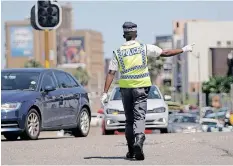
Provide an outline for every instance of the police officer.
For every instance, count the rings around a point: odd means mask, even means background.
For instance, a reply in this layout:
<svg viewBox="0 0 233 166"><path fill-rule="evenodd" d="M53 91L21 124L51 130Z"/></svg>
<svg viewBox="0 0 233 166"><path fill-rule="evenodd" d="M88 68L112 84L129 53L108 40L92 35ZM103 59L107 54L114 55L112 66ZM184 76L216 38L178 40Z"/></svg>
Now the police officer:
<svg viewBox="0 0 233 166"><path fill-rule="evenodd" d="M120 91L121 91L123 105L125 110L126 124L125 134L128 145L128 153L126 154L126 158L134 158L134 157L138 160L144 160L143 145L145 138L145 116L147 109L147 101L148 93L152 84L149 73L147 64L147 57L149 56L156 57L160 56L164 57L168 57L176 55L185 52L191 52L194 44L185 46L181 49L164 50L154 45L147 44L143 44L135 40L137 37L137 25L131 22L125 22L123 25L123 36L127 41L117 50L113 51L113 57L110 63L108 75L107 75L103 94L101 98L101 102L104 103L107 98L107 93L117 71L119 70L121 74L119 82Z"/></svg>

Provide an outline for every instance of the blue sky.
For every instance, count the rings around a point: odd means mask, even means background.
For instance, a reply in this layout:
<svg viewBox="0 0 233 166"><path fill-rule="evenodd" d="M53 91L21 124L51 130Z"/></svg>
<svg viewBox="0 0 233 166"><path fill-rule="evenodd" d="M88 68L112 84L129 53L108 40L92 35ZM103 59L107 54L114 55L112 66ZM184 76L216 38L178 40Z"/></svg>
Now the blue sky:
<svg viewBox="0 0 233 166"><path fill-rule="evenodd" d="M112 51L121 45L124 41L122 37L122 24L126 21L132 21L138 25L138 39L145 43L154 43L156 35L166 35L172 33L172 20L183 19L200 19L224 21L233 21L233 9L232 11L233 1L198 1L194 2L186 1L149 1L151 2L137 1L133 2L131 1L105 2L107 1L99 2L90 2L72 1L71 3L74 9L74 22L76 29L93 29L102 32L105 42L104 47L105 57L112 57ZM1 20L2 38L1 36L2 44L2 65L4 62L4 45L5 41L4 22L8 20L21 20L28 16L29 16L31 7L35 4L35 1L3 1L1 7L1 13L2 15Z"/></svg>

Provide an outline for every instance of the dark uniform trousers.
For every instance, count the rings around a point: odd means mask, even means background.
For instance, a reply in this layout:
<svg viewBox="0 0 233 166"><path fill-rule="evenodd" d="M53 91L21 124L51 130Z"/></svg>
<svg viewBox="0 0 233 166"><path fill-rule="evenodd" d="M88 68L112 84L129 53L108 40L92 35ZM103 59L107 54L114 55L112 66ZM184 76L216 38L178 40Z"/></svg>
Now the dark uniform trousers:
<svg viewBox="0 0 233 166"><path fill-rule="evenodd" d="M128 144L130 144L134 143L135 135L140 134L144 134L145 128L145 119L147 108L147 100L150 87L146 87L142 88L122 88L120 89L122 97L122 100L124 108L126 119L126 126L125 133Z"/></svg>

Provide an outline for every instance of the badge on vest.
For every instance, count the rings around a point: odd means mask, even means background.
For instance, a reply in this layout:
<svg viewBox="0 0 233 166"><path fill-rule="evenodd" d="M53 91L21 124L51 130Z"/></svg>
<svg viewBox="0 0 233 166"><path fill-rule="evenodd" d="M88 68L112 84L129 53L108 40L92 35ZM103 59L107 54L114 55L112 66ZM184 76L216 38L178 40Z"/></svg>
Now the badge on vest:
<svg viewBox="0 0 233 166"><path fill-rule="evenodd" d="M128 56L132 56L138 54L142 53L141 52L141 47L133 47L135 48L125 49L120 51L121 56L125 56L124 57Z"/></svg>

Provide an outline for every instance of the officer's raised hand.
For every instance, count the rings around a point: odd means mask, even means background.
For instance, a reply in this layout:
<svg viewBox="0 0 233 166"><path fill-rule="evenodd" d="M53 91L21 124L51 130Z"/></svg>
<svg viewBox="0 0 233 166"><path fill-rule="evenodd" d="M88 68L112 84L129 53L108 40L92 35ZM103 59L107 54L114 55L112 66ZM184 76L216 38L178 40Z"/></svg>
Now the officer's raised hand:
<svg viewBox="0 0 233 166"><path fill-rule="evenodd" d="M193 50L193 46L196 44L194 43L190 45L187 45L182 48L183 52L192 52Z"/></svg>

